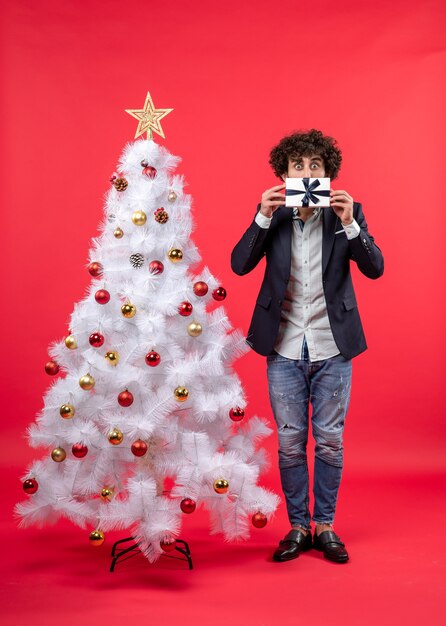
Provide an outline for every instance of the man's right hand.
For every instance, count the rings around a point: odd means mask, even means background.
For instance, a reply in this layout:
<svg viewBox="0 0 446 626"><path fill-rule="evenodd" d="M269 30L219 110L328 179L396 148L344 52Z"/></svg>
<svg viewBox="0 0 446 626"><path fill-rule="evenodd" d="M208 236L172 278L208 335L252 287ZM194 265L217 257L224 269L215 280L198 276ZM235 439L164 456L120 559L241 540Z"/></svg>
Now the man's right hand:
<svg viewBox="0 0 446 626"><path fill-rule="evenodd" d="M266 190L262 195L260 213L266 217L271 218L273 214L280 206L285 204L285 193L279 193L279 189L280 190L285 188L285 182L284 184L276 186Z"/></svg>

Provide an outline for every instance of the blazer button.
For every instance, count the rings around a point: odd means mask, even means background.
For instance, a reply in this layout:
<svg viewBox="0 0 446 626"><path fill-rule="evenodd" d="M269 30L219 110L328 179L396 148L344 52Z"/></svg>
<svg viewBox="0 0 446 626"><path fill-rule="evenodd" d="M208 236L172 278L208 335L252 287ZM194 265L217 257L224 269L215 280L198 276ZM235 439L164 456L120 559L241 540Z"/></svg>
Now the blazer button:
<svg viewBox="0 0 446 626"><path fill-rule="evenodd" d="M277 302L280 307L282 303L282 302L281 298L280 300L279 298Z"/></svg>

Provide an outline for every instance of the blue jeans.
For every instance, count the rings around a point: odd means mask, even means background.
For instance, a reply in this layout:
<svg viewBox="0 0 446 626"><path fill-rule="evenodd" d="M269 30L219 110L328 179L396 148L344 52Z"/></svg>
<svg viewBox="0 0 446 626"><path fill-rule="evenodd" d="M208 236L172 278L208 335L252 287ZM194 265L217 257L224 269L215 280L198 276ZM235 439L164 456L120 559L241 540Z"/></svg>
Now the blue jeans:
<svg viewBox="0 0 446 626"><path fill-rule="evenodd" d="M302 360L292 360L275 353L267 357L267 373L271 406L278 429L279 451L279 465L282 487L285 497L289 520L293 526L298 525L310 530L311 516L309 510L309 481L306 448L307 448L309 416L309 401L312 405L312 433L315 440L314 487L313 486L314 502L313 522L321 524L333 524L343 464L343 437L344 422L350 399L352 362L340 355L321 361L309 362L307 352Z"/></svg>

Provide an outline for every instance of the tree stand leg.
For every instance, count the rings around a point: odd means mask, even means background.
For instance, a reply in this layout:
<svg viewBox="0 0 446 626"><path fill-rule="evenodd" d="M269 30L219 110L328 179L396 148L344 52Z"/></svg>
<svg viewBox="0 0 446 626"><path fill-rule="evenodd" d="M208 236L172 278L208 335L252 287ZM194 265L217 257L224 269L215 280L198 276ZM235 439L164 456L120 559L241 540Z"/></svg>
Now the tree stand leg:
<svg viewBox="0 0 446 626"><path fill-rule="evenodd" d="M134 556L140 552L140 549L138 544L133 537L129 537L116 541L113 545L111 553L112 561L110 568L110 572L114 572L116 565ZM193 565L190 550L188 545L184 540L176 539L176 545L175 550L184 556L180 557L165 553L161 555L170 558L187 561L190 570L193 569ZM124 547L119 547L123 544L127 543L131 541L131 545ZM181 547L177 546L181 543Z"/></svg>

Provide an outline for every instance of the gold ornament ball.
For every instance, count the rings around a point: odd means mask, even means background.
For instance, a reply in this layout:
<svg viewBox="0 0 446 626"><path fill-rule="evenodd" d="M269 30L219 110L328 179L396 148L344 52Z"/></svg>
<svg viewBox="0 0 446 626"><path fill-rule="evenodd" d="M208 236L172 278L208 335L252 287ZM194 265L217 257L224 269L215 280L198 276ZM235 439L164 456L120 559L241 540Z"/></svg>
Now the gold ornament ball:
<svg viewBox="0 0 446 626"><path fill-rule="evenodd" d="M64 404L60 407L60 414L62 418L67 419L71 419L75 414L75 408L72 404L68 403Z"/></svg>
<svg viewBox="0 0 446 626"><path fill-rule="evenodd" d="M108 434L108 438L109 442L113 445L117 445L121 444L124 438L124 436L122 432L117 428L113 428Z"/></svg>
<svg viewBox="0 0 446 626"><path fill-rule="evenodd" d="M219 494L223 494L227 492L229 488L229 484L227 480L223 478L218 478L220 479L215 480L213 486L214 490Z"/></svg>
<svg viewBox="0 0 446 626"><path fill-rule="evenodd" d="M86 374L79 379L79 384L82 389L87 390L91 390L95 385L95 381L93 377L89 374Z"/></svg>
<svg viewBox="0 0 446 626"><path fill-rule="evenodd" d="M168 195L168 201L170 202L174 202L177 198L177 193L176 195L175 191L171 190Z"/></svg>
<svg viewBox="0 0 446 626"><path fill-rule="evenodd" d="M52 460L59 463L60 462L64 461L66 457L66 453L64 449L60 447L58 447L52 450L51 454Z"/></svg>
<svg viewBox="0 0 446 626"><path fill-rule="evenodd" d="M124 317L129 318L133 318L136 313L136 308L133 304L129 303L127 303L123 305L122 304L121 311Z"/></svg>
<svg viewBox="0 0 446 626"><path fill-rule="evenodd" d="M190 336L195 337L199 336L202 332L202 326L200 323L193 321L188 326L187 331Z"/></svg>
<svg viewBox="0 0 446 626"><path fill-rule="evenodd" d="M103 544L105 540L105 536L103 532L99 530L95 530L90 533L89 538L90 544L95 546L99 546Z"/></svg>
<svg viewBox="0 0 446 626"><path fill-rule="evenodd" d="M136 210L132 215L132 220L135 225L140 226L145 224L147 220L147 217L145 212L141 210Z"/></svg>
<svg viewBox="0 0 446 626"><path fill-rule="evenodd" d="M117 227L114 231L114 237L118 239L122 238L124 234L123 230L119 227Z"/></svg>
<svg viewBox="0 0 446 626"><path fill-rule="evenodd" d="M100 495L102 500L105 501L111 501L113 498L114 494L114 490L110 487L104 487L101 491Z"/></svg>
<svg viewBox="0 0 446 626"><path fill-rule="evenodd" d="M77 344L75 339L73 335L70 335L65 338L65 344L67 348L73 350L77 348Z"/></svg>
<svg viewBox="0 0 446 626"><path fill-rule="evenodd" d="M118 352L110 351L105 354L105 358L111 365L115 366L118 364L119 360L119 356Z"/></svg>
<svg viewBox="0 0 446 626"><path fill-rule="evenodd" d="M174 263L180 262L182 260L183 256L183 252L179 249L175 248L173 248L169 250L168 255L169 259Z"/></svg>
<svg viewBox="0 0 446 626"><path fill-rule="evenodd" d="M174 390L174 394L175 398L178 402L183 402L187 400L189 393L188 389L184 387L180 386Z"/></svg>

